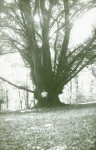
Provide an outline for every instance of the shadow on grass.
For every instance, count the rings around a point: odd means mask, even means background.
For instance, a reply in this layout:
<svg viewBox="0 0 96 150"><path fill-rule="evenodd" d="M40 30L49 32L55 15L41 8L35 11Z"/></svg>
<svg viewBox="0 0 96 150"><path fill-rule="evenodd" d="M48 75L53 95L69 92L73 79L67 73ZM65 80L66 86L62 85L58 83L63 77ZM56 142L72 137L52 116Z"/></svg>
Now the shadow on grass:
<svg viewBox="0 0 96 150"><path fill-rule="evenodd" d="M88 108L92 108L96 107L96 103L86 103L84 104L65 104L64 106L60 107L48 107L36 108L32 108L27 110L23 110L11 111L0 112L0 115L5 114L18 114L33 113L43 113L52 111L55 112L53 111L57 112L55 111L67 110L82 109Z"/></svg>

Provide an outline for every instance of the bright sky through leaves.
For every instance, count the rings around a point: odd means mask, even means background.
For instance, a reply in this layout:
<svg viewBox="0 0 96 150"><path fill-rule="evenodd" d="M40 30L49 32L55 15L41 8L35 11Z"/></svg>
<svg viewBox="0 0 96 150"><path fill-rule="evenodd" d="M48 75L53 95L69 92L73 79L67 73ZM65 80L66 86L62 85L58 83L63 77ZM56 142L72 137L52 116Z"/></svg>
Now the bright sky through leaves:
<svg viewBox="0 0 96 150"><path fill-rule="evenodd" d="M74 44L79 44L84 42L85 39L89 37L92 33L92 30L94 33L93 29L94 30L95 27L96 29L96 9L93 9L88 12L82 17L75 21L73 28L71 34L72 32L71 37L72 41L73 39L73 44L76 43Z"/></svg>
<svg viewBox="0 0 96 150"><path fill-rule="evenodd" d="M4 0L8 3L11 3L13 1L11 0Z"/></svg>

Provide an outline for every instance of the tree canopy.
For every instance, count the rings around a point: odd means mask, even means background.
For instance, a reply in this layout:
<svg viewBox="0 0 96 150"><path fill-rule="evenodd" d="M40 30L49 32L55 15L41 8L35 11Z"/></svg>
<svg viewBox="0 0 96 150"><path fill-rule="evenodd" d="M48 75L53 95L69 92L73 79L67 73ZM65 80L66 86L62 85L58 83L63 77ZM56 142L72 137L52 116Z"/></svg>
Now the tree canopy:
<svg viewBox="0 0 96 150"><path fill-rule="evenodd" d="M71 43L71 31L74 24L75 20L83 15L88 11L96 7L96 0L88 0L84 1L80 0L14 0L10 3L6 3L6 1L1 0L0 13L0 40L1 54L6 53L19 52L26 65L30 68L31 76L32 81L36 88L36 97L42 106L42 102L40 94L44 88L48 93L48 101L49 105L60 104L60 102L58 98L58 94L61 94L64 86L73 78L87 65L96 58L96 37L95 30L84 42L84 44L80 44L72 47Z"/></svg>

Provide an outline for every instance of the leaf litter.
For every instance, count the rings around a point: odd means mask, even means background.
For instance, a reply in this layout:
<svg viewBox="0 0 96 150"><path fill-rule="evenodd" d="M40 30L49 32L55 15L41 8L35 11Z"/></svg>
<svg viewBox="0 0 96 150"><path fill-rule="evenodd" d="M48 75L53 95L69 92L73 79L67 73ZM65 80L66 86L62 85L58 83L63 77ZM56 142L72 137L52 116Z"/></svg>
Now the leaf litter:
<svg viewBox="0 0 96 150"><path fill-rule="evenodd" d="M52 150L95 150L95 147L96 148L94 144L96 140L96 106L92 107L79 109L73 108L74 109L69 108L67 109L55 108L47 109L49 108L36 110L31 112L25 113L26 112L19 113L1 114L0 117L0 150Z"/></svg>

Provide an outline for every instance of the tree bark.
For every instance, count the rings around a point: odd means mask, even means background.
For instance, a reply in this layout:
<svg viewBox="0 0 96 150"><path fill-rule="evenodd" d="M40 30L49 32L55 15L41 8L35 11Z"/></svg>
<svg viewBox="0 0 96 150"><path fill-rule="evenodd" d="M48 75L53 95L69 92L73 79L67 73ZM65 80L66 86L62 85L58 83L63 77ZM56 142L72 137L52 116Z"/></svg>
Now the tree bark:
<svg viewBox="0 0 96 150"><path fill-rule="evenodd" d="M59 96L59 95L56 91L48 90L47 93L48 93L47 102L47 107L56 107L61 106L59 107L64 106L66 105L60 101ZM41 96L41 92L43 92L39 89L38 91L36 88L34 97L36 98L38 102L36 106L37 107L44 107L43 100ZM51 89L51 88L50 87L50 89Z"/></svg>
<svg viewBox="0 0 96 150"><path fill-rule="evenodd" d="M1 102L0 104L0 113L1 111Z"/></svg>

